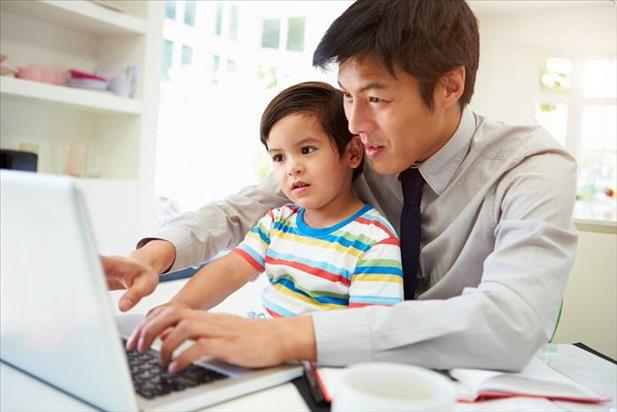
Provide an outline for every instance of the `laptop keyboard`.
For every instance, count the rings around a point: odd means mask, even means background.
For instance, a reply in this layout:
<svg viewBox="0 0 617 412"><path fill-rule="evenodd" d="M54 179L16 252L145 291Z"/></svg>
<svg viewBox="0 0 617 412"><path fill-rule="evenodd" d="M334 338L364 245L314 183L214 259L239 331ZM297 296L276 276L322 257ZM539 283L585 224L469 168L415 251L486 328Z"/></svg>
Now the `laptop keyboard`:
<svg viewBox="0 0 617 412"><path fill-rule="evenodd" d="M180 391L190 388L228 378L229 377L211 369L201 366L193 364L177 374L173 374L168 373L166 368L161 367L159 363L158 353L151 351L145 353L141 353L135 350L131 351L125 349L128 359L134 387L137 393L145 398L150 399L173 392Z"/></svg>

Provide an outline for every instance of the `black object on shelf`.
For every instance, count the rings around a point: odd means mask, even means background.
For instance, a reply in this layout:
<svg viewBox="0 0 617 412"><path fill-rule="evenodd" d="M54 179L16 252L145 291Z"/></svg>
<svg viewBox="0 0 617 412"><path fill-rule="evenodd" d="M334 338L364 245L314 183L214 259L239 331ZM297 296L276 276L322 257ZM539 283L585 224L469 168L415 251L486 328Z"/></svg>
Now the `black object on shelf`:
<svg viewBox="0 0 617 412"><path fill-rule="evenodd" d="M0 169L8 169L26 171L37 172L37 167L38 158L37 154L27 152L12 150L0 149Z"/></svg>

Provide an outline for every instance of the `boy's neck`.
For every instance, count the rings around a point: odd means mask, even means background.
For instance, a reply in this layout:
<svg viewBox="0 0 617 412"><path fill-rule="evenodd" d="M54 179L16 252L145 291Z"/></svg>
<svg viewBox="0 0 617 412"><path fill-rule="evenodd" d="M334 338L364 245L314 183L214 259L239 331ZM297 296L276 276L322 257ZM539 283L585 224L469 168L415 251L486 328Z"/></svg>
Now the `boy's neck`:
<svg viewBox="0 0 617 412"><path fill-rule="evenodd" d="M314 228L322 228L332 226L352 216L365 204L361 201L350 192L347 196L337 198L332 201L323 207L318 209L305 209L304 214L304 223L308 226Z"/></svg>

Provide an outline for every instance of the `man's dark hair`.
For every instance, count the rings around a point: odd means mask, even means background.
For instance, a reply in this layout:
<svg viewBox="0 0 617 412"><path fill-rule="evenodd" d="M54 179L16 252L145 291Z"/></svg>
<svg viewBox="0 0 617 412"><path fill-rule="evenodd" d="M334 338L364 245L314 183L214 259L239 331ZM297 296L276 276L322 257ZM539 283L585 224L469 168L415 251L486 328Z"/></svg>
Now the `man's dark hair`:
<svg viewBox="0 0 617 412"><path fill-rule="evenodd" d="M461 109L469 102L473 93L479 58L479 36L476 18L464 0L357 0L340 16L335 20L321 40L313 56L313 66L324 68L331 63L341 63L351 58L359 58L373 56L381 60L388 71L394 76L396 66L417 79L422 98L427 107L432 110L433 106L433 92L438 79L447 72L459 66L465 66L465 89L459 101Z"/></svg>
<svg viewBox="0 0 617 412"><path fill-rule="evenodd" d="M305 82L289 87L278 94L268 105L262 115L260 125L260 139L266 148L270 132L276 123L285 117L295 114L300 114L315 118L328 136L332 144L336 149L340 157L342 157L348 144L354 135L348 130L348 122L344 112L343 103L343 97L341 92L327 83L319 82ZM362 172L362 163L353 172L353 180Z"/></svg>

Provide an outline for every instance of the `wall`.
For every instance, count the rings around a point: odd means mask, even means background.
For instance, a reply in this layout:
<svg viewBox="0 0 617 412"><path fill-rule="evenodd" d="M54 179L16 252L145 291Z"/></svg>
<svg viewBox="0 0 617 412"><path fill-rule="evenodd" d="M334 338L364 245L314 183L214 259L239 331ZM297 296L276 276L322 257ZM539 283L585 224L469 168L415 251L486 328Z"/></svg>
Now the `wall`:
<svg viewBox="0 0 617 412"><path fill-rule="evenodd" d="M469 1L479 20L481 44L480 66L477 77L475 93L471 105L477 112L492 118L516 124L535 123L535 107L538 100L539 73L542 61L548 57L596 57L615 56L617 47L617 6L609 1L532 1ZM582 342L612 357L617 359L617 238L615 226L579 225L578 253L565 294L562 315L554 342Z"/></svg>
<svg viewBox="0 0 617 412"><path fill-rule="evenodd" d="M617 235L613 229L613 233L604 233L585 231L580 230L579 235L579 241L577 249L577 257L566 290L563 302L562 316L553 342L565 343L582 342L617 360Z"/></svg>
<svg viewBox="0 0 617 412"><path fill-rule="evenodd" d="M515 124L525 124L534 123L535 107L538 97L539 74L542 61L548 57L598 57L615 56L616 48L617 6L609 1L508 1L472 0L470 4L478 19L481 45L479 70L477 75L475 92L470 106L478 112L489 117Z"/></svg>

